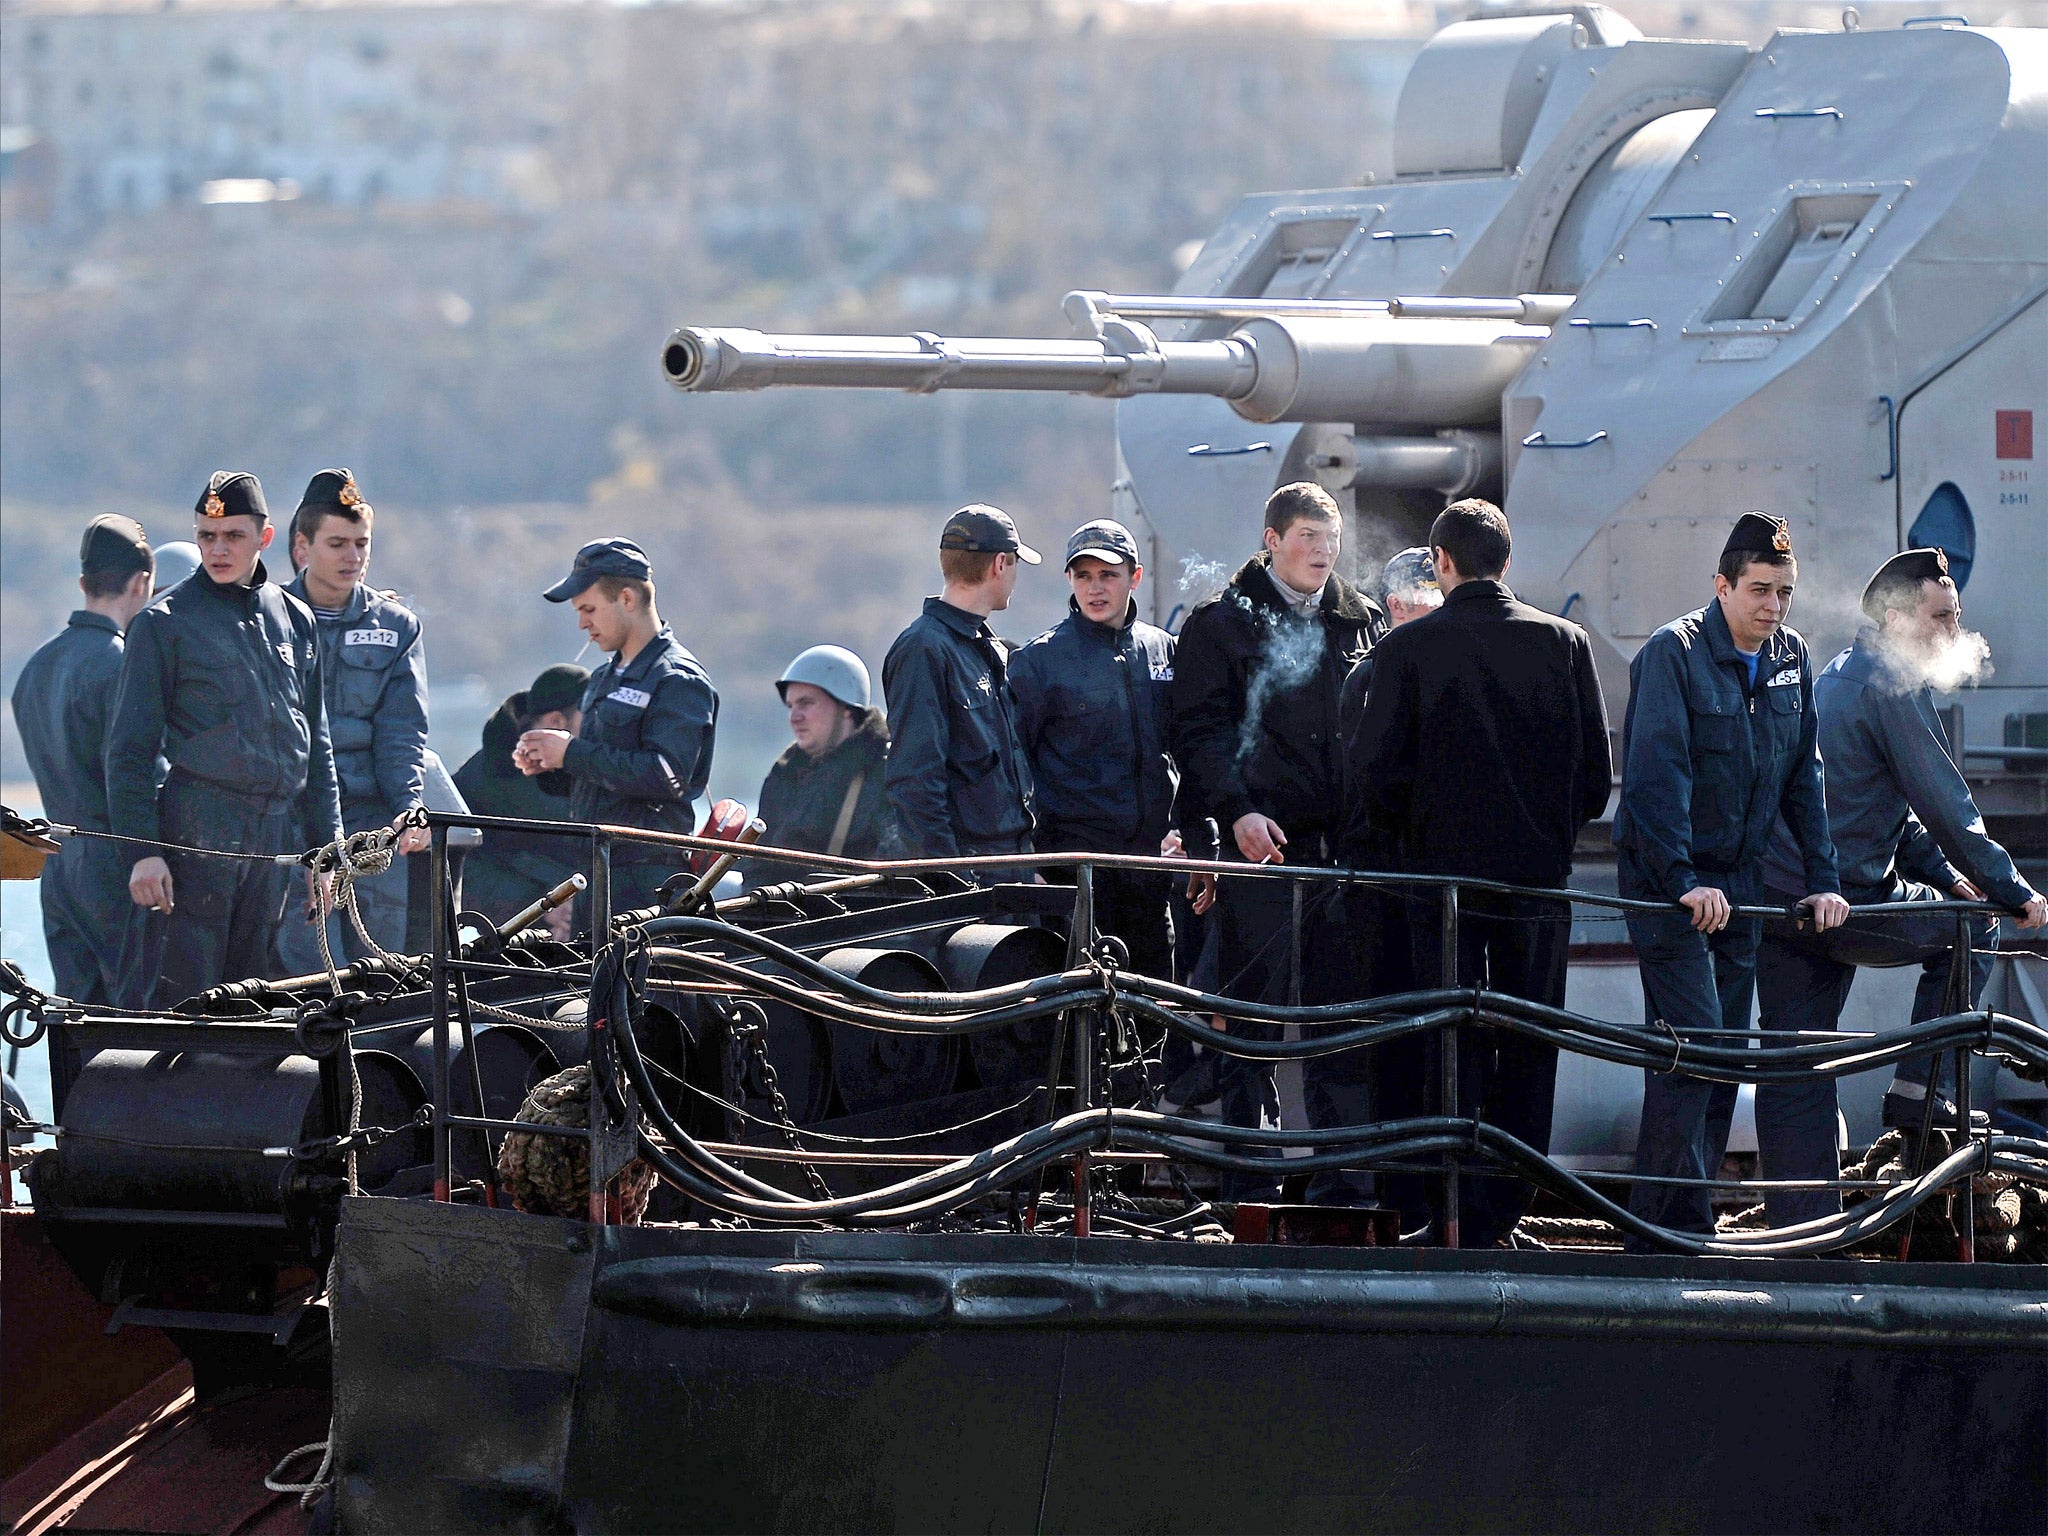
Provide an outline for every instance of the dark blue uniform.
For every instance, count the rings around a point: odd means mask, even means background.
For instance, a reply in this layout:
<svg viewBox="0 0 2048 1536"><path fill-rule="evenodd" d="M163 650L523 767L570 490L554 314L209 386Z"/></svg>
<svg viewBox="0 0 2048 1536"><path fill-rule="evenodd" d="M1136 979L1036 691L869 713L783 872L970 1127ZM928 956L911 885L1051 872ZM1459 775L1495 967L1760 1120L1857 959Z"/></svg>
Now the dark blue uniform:
<svg viewBox="0 0 2048 1536"><path fill-rule="evenodd" d="M587 845L575 838L492 829L463 862L462 904L501 923L583 867ZM570 780L561 771L528 777L515 765L512 754L524 726L528 695L523 691L505 700L483 727L481 748L454 773L454 783L471 813L539 821L561 821L568 818Z"/></svg>
<svg viewBox="0 0 2048 1536"><path fill-rule="evenodd" d="M1898 675L1886 660L1875 629L1868 627L1822 671L1814 690L1821 751L1826 764L1829 822L1840 860L1843 894L1855 905L1946 900L1965 876L1993 901L2021 910L2035 895L2004 848L1990 838L1925 684ZM1955 917L1931 913L1857 918L1824 934L1771 924L1758 951L1758 992L1763 1026L1780 1030L1835 1030L1859 965L1922 965L1910 1019L1915 1023L1944 1015ZM1757 1113L1762 1174L1774 1180L1837 1177L1835 1079L1758 1086ZM1840 1210L1838 1193L1826 1191L1769 1192L1765 1203L1773 1226L1815 1219ZM1797 900L1800 866L1791 830L1781 824L1767 857L1766 884L1772 902ZM1998 936L1994 918L1972 918L1971 1004L1987 981ZM1922 1057L1900 1064L1893 1087L1924 1099L1933 1059ZM1940 1092L1953 1092L1953 1062L1944 1057Z"/></svg>
<svg viewBox="0 0 2048 1536"><path fill-rule="evenodd" d="M886 777L889 797L907 855L914 858L1031 852L1035 819L1033 778L1018 733L1006 657L984 619L931 596L919 617L897 637L884 662L883 681L891 743Z"/></svg>
<svg viewBox="0 0 2048 1536"><path fill-rule="evenodd" d="M1009 663L1018 733L1032 770L1038 819L1034 843L1039 850L1157 855L1172 819L1178 776L1168 749L1168 694L1174 673L1174 637L1137 619L1134 600L1118 625L1095 623L1073 605L1064 621L1021 648ZM1095 882L1098 927L1124 940L1134 966L1146 974L1172 979L1172 942L1167 910L1171 880L1166 875L1100 871Z"/></svg>
<svg viewBox="0 0 2048 1536"><path fill-rule="evenodd" d="M1719 887L1733 904L1754 904L1763 896L1762 860L1781 815L1800 849L1806 895L1840 890L1825 808L1806 644L1795 631L1781 627L1762 645L1753 681L1717 601L1664 626L1648 640L1631 665L1631 694L1623 736L1624 777L1614 828L1622 896L1673 903L1695 887ZM1627 917L1642 976L1647 1025L1654 1034L1748 1029L1760 922L1737 917L1712 936L1692 929L1688 912L1675 910ZM1735 1086L1651 1070L1647 1076L1635 1171L1646 1175L1717 1177L1737 1093ZM1631 1210L1661 1226L1710 1233L1710 1195L1700 1188L1637 1184L1631 1191Z"/></svg>
<svg viewBox="0 0 2048 1536"><path fill-rule="evenodd" d="M218 585L202 570L160 597L131 624L106 752L106 791L112 831L139 841L128 849L131 867L158 843L268 855L300 851L301 836L326 843L340 834L340 810L321 688L319 651L313 616L303 604L272 583L259 560L250 586ZM163 959L153 996L158 1004L171 1004L223 982L272 972L275 938L285 902L301 878L294 871L251 859L212 858L167 847L163 851L173 874L174 911L162 923ZM152 770L160 753L169 763L169 776L158 790Z"/></svg>
<svg viewBox="0 0 2048 1536"><path fill-rule="evenodd" d="M123 637L113 619L82 609L71 614L66 628L34 653L20 673L12 697L15 719L47 819L90 832L109 833L103 754L107 725L122 665ZM139 914L128 894L128 873L138 853L103 838L70 839L45 866L41 879L41 901L46 942L58 994L86 1003L128 1005L130 964L141 930Z"/></svg>
<svg viewBox="0 0 2048 1536"><path fill-rule="evenodd" d="M324 698L346 833L387 828L399 814L422 804L422 775L428 731L426 671L420 621L394 597L359 583L342 609L333 618L316 613ZM402 860L390 872L357 885L358 908L370 933L387 951L404 949L407 909L407 873ZM309 924L287 920L281 935L280 954L288 969L310 971L319 968L318 946ZM370 954L349 923L337 916L331 920L341 953L354 960ZM310 606L302 573L285 590Z"/></svg>
<svg viewBox="0 0 2048 1536"><path fill-rule="evenodd" d="M566 748L563 769L570 777L570 821L609 823L668 833L689 834L696 830L692 804L709 783L719 698L700 662L664 627L627 663L615 655L594 673L582 699L583 718L578 735ZM613 852L613 907L622 911L654 904L658 884L688 859L674 850L620 843Z"/></svg>

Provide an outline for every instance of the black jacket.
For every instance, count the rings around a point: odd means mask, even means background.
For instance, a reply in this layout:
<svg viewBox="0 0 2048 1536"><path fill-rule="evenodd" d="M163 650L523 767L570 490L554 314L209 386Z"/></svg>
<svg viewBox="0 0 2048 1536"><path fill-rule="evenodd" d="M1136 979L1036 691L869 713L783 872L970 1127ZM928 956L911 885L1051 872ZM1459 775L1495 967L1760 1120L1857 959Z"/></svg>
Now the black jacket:
<svg viewBox="0 0 2048 1536"><path fill-rule="evenodd" d="M1235 821L1254 811L1275 819L1292 842L1333 836L1338 830L1342 768L1338 701L1344 678L1387 629L1379 606L1333 573L1315 615L1293 616L1272 583L1269 556L1263 553L1244 565L1223 592L1196 607L1179 635L1171 697L1171 741L1184 783L1207 813L1213 815L1227 849Z"/></svg>
<svg viewBox="0 0 2048 1536"><path fill-rule="evenodd" d="M44 815L55 822L101 832L109 831L103 755L106 731L123 661L123 636L113 620L84 609L71 613L67 627L33 654L18 676L11 700L24 751L40 794Z"/></svg>
<svg viewBox="0 0 2048 1536"><path fill-rule="evenodd" d="M1763 645L1753 686L1717 600L1660 628L1634 657L1623 741L1623 785L1614 825L1614 843L1628 855L1622 874L1640 876L1639 886L1673 902L1700 885L1724 884L1718 877L1758 871L1781 814L1797 843L1808 893L1839 892L1840 885L1823 794L1818 724L1806 646L1798 633L1782 626Z"/></svg>
<svg viewBox="0 0 2048 1536"><path fill-rule="evenodd" d="M1006 658L984 620L933 597L926 600L922 615L899 635L884 661L883 680L891 744L886 777L889 799L907 853L910 857L1028 851L1035 819L1031 771L1018 737Z"/></svg>
<svg viewBox="0 0 2048 1536"><path fill-rule="evenodd" d="M757 813L767 826L763 844L812 852L834 852L829 844L857 775L861 778L846 839L838 855L864 859L892 856L896 850L886 793L885 766L889 748L888 728L880 711L870 709L852 735L818 759L793 744L779 757L763 782ZM762 863L754 871L755 880L772 882L793 877L795 866Z"/></svg>
<svg viewBox="0 0 2048 1536"><path fill-rule="evenodd" d="M616 824L683 835L696 831L692 803L707 785L713 753L719 698L701 664L665 627L623 666L616 655L594 673L582 698L583 719L577 738L568 745L563 766L571 781L569 820ZM614 857L624 862L678 862L675 852L621 844Z"/></svg>
<svg viewBox="0 0 2048 1536"><path fill-rule="evenodd" d="M203 569L165 593L137 616L127 633L119 693L107 738L105 772L111 830L150 843L161 837L154 770L159 752L169 761L171 779L229 795L266 810L295 809L306 835L318 844L332 841L340 832L340 805L322 698L317 632L310 610L273 583L259 560L250 586L217 585Z"/></svg>
<svg viewBox="0 0 2048 1536"><path fill-rule="evenodd" d="M1137 620L1133 601L1120 625L1099 624L1084 617L1070 599L1070 614L1058 625L1020 649L1011 660L1010 675L1020 738L1032 767L1039 823L1035 842L1038 849L1156 853L1171 821L1178 776L1167 747L1168 691L1173 680L1175 641L1166 631Z"/></svg>
<svg viewBox="0 0 2048 1536"><path fill-rule="evenodd" d="M462 867L464 905L500 922L585 864L587 848L582 839L491 829L483 832L481 845L467 855ZM569 776L560 772L528 777L515 766L511 756L526 717L526 696L523 692L508 697L484 725L481 749L458 769L453 779L470 811L482 815L553 821L568 820Z"/></svg>
<svg viewBox="0 0 2048 1536"><path fill-rule="evenodd" d="M1472 580L1459 584L1436 611L1393 630L1374 651L1364 707L1350 751L1351 810L1344 840L1345 859L1369 862L1389 854L1408 872L1467 876L1536 885L1561 885L1569 878L1576 835L1605 809L1612 780L1607 718L1587 636L1579 626L1523 604L1498 580Z"/></svg>

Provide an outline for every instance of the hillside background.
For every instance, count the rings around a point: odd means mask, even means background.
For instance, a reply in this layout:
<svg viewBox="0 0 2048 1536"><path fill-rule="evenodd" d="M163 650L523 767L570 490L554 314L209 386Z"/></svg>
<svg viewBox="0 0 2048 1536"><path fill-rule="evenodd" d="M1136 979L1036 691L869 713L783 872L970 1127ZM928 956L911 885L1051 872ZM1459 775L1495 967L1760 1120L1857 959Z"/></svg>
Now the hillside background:
<svg viewBox="0 0 2048 1536"><path fill-rule="evenodd" d="M498 698L580 647L570 616L536 597L586 538L626 533L653 553L666 614L725 696L712 792L750 800L786 734L770 680L797 649L830 639L878 660L936 580L935 528L947 509L971 498L1005 505L1042 548L1109 506L1111 407L1089 399L791 393L685 399L660 382L655 358L670 327L684 321L789 329L1056 334L1067 289L1163 290L1238 196L1263 189L1343 184L1385 169L1397 86L1420 40L1467 8L1408 3L1214 4L1132 0L717 0L659 5L86 5L10 0L0 7L0 686L73 607L77 534L93 512L127 511L160 541L189 536L191 500L214 467L254 469L283 514L314 470L347 464L379 511L373 580L404 595L426 619L436 748L457 764ZM1623 5L1651 34L1763 38L1777 22L1837 26L1838 5ZM1023 639L1058 616L1065 593L1052 569L1029 575L1002 629ZM26 777L10 715L0 727L0 780Z"/></svg>

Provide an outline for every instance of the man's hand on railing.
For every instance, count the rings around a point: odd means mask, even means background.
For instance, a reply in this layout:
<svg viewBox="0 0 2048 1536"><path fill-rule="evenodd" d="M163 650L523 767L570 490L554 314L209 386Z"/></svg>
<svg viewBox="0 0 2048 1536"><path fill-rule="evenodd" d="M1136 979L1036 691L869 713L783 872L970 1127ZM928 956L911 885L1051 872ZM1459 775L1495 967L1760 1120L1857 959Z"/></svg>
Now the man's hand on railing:
<svg viewBox="0 0 2048 1536"><path fill-rule="evenodd" d="M1698 931L1710 934L1720 931L1730 919L1731 906L1725 893L1717 888L1700 886L1680 896L1680 903L1691 915L1692 926Z"/></svg>
<svg viewBox="0 0 2048 1536"><path fill-rule="evenodd" d="M413 824L409 819L411 812L405 812L393 821L392 829L396 835L394 850L397 855L409 855L426 850L431 846L431 834L425 826Z"/></svg>
<svg viewBox="0 0 2048 1536"><path fill-rule="evenodd" d="M1816 932L1825 932L1846 922L1850 915L1850 906L1843 897L1834 893L1817 893L1808 896L1798 903L1798 909L1811 916Z"/></svg>
<svg viewBox="0 0 2048 1536"><path fill-rule="evenodd" d="M2026 905L2017 925L2023 930L2037 930L2048 925L2048 897L2037 893Z"/></svg>
<svg viewBox="0 0 2048 1536"><path fill-rule="evenodd" d="M1216 877L1209 873L1198 873L1190 876L1187 891L1187 895L1196 916L1205 915L1215 904ZM1178 830L1170 830L1161 843L1160 856L1166 858L1186 858L1187 854L1183 837Z"/></svg>

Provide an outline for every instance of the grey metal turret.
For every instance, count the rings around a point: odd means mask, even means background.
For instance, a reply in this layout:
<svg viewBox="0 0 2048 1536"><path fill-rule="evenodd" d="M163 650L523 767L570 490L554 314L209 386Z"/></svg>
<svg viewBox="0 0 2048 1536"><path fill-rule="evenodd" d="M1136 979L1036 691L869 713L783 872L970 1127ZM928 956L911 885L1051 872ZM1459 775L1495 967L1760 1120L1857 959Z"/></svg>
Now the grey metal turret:
<svg viewBox="0 0 2048 1536"><path fill-rule="evenodd" d="M1968 622L1991 640L1997 674L1965 702L1965 731L1978 768L2007 736L2048 741L2048 523L2033 487L2033 423L2048 412L2048 35L2036 29L1974 29L1943 18L1889 29L1780 33L1763 46L1649 40L1604 6L1577 6L1459 21L1430 40L1411 67L1396 112L1390 182L1246 197L1210 237L1171 295L1069 294L1070 340L802 336L684 327L663 351L670 381L692 392L790 385L1061 390L1116 399L1120 486L1165 554L1228 560L1248 544L1262 499L1276 483L1309 476L1350 501L1360 566L1412 543L1446 497L1476 492L1503 498L1515 526L1517 592L1588 627L1617 711L1629 656L1659 623L1705 600L1718 543L1735 514L1754 507L1792 518L1803 567L1795 619L1822 656L1854 631L1856 591L1880 561L1907 544L1940 544L1963 577ZM2048 814L2047 781L2006 776L1985 808Z"/></svg>

